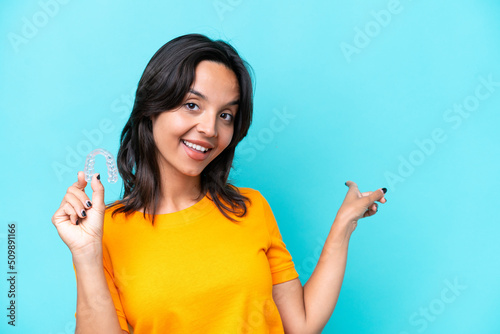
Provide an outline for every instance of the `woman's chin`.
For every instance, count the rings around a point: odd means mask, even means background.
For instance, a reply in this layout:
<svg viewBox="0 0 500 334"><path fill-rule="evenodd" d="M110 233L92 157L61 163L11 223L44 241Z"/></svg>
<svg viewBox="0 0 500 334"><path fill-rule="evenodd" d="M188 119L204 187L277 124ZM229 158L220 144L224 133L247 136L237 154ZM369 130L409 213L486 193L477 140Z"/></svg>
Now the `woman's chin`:
<svg viewBox="0 0 500 334"><path fill-rule="evenodd" d="M188 171L184 171L183 174L187 176L193 177L197 177L201 175L200 174L204 171L202 170L192 170Z"/></svg>

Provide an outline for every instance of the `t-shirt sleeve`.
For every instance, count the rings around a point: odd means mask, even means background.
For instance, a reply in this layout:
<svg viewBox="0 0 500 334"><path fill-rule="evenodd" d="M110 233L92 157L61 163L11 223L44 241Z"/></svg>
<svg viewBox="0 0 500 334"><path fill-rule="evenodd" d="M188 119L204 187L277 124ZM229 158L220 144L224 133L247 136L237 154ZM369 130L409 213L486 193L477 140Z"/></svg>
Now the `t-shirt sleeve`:
<svg viewBox="0 0 500 334"><path fill-rule="evenodd" d="M109 255L107 249L103 244L103 256L104 272L107 283L117 314L121 329L122 329L130 333L127 321L121 303L118 291L113 279L113 272L112 268L110 264L111 263ZM75 271L75 276L77 280L76 273L76 269L73 263L73 267ZM77 313L75 311L75 319Z"/></svg>
<svg viewBox="0 0 500 334"><path fill-rule="evenodd" d="M287 249L279 230L278 225L270 206L266 199L261 194L263 209L265 219L269 233L270 239L270 246L266 252L271 271L273 285L289 281L298 277L299 275L296 270L291 255Z"/></svg>

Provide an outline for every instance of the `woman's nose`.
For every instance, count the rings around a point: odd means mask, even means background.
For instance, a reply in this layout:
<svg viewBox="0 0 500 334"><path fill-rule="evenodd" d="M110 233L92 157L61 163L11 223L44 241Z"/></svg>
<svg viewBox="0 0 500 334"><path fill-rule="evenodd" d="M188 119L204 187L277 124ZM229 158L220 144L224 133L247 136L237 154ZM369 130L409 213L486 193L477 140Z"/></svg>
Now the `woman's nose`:
<svg viewBox="0 0 500 334"><path fill-rule="evenodd" d="M203 133L208 137L213 137L217 136L217 126L216 128L217 123L215 113L209 112L207 109L200 118L200 120L197 127L199 132Z"/></svg>

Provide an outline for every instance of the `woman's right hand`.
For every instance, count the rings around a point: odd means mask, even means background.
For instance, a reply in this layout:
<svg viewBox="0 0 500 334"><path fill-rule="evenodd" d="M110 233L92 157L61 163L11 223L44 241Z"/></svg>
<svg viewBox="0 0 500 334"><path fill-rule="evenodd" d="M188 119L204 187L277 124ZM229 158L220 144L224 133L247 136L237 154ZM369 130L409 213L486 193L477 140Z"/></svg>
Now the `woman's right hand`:
<svg viewBox="0 0 500 334"><path fill-rule="evenodd" d="M63 199L59 208L52 217L52 222L56 228L60 237L69 248L74 257L96 256L96 252L102 251L102 245L103 227L105 207L104 198L104 187L98 178L99 174L94 174L91 181L91 185L93 192L91 202L85 192L85 188L87 183L83 172L78 172L78 180L73 185L69 187Z"/></svg>

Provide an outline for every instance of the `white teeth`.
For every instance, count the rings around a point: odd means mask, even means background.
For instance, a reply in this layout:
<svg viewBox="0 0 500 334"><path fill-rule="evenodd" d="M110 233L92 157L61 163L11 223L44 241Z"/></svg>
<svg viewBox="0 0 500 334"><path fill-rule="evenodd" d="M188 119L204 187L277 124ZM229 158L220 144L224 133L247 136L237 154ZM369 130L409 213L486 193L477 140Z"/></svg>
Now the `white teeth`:
<svg viewBox="0 0 500 334"><path fill-rule="evenodd" d="M203 147L199 145L194 144L187 141L183 140L183 144L184 143L188 146L194 149L199 151L204 152L208 151L208 148Z"/></svg>

